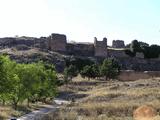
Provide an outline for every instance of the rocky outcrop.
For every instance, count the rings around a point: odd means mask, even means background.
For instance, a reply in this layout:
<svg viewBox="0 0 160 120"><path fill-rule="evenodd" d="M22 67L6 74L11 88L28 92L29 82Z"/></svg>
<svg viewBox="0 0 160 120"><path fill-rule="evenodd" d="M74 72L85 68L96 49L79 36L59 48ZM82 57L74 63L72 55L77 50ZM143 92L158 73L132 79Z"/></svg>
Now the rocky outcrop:
<svg viewBox="0 0 160 120"><path fill-rule="evenodd" d="M47 62L51 64L54 64L57 72L63 72L66 62L65 64L65 56L62 55L51 51L42 51L41 49L33 48L28 49L30 48L28 48L24 50L24 47L23 50L18 50L15 48L8 48L6 49L0 50L0 53L3 54L4 54L4 53L9 55L12 60L14 60L19 63L29 63L41 61Z"/></svg>
<svg viewBox="0 0 160 120"><path fill-rule="evenodd" d="M12 37L0 38L0 49L9 48L23 45L24 46L31 47L35 47L44 49L45 48L46 50L47 46L47 38L39 38L27 37L23 36L25 37L20 37L16 38Z"/></svg>

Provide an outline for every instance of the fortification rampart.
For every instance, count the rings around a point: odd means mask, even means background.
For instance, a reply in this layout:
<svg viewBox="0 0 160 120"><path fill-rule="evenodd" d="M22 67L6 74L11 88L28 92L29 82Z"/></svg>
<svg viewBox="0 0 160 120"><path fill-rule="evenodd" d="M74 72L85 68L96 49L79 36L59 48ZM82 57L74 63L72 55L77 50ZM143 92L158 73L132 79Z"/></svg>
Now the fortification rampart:
<svg viewBox="0 0 160 120"><path fill-rule="evenodd" d="M90 56L94 56L94 45L92 44L88 44L78 43L74 44L72 43L68 43L66 47L67 49L67 54L72 55L81 56L85 56L89 57Z"/></svg>
<svg viewBox="0 0 160 120"><path fill-rule="evenodd" d="M129 58L129 56L125 53L124 49L118 49L108 48L108 57L117 58Z"/></svg>
<svg viewBox="0 0 160 120"><path fill-rule="evenodd" d="M24 37L26 36L20 37L4 38L0 38L0 49L2 50L6 48L10 48L14 47L18 50L26 50L34 48L38 48L42 49L47 52L49 51L47 50L59 52L68 55L87 57L91 57L97 60L98 62L98 58L101 59L110 57L112 58L116 58L122 67L121 66L122 70L126 70L145 71L160 71L160 59L144 59L144 57L142 53L137 53L135 57L130 57L126 54L124 49L120 48L120 49L115 48L107 47L107 40L105 37L102 41L98 41L95 37L95 39L94 43L89 44L83 43L67 43L67 38L65 35L61 34L52 34L51 36L47 37L36 38L30 37ZM56 58L54 55L53 58L57 59ZM53 62L56 63L57 61Z"/></svg>

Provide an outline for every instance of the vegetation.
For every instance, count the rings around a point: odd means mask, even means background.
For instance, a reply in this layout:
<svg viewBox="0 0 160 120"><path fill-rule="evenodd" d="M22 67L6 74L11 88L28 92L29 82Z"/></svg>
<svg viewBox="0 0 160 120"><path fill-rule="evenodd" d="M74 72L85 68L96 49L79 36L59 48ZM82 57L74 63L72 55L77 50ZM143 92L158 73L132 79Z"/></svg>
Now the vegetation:
<svg viewBox="0 0 160 120"><path fill-rule="evenodd" d="M136 55L136 53L131 51L132 50L126 49L125 52L125 54L129 55L131 57L135 57Z"/></svg>
<svg viewBox="0 0 160 120"><path fill-rule="evenodd" d="M89 59L73 58L70 59L72 60L66 60L66 66L69 67L71 65L75 66L77 69L79 73L83 68L84 67L87 65L89 65L89 66L95 63L93 62L95 61L93 61Z"/></svg>
<svg viewBox="0 0 160 120"><path fill-rule="evenodd" d="M104 76L105 76L106 80L109 79L116 78L117 76L118 74L119 76L120 71L120 67L118 63L118 62L113 59L105 59L103 62L102 66L101 67L101 75Z"/></svg>
<svg viewBox="0 0 160 120"><path fill-rule="evenodd" d="M143 51L145 58L158 58L160 53L160 46L156 45L152 45L148 47L144 47L144 51Z"/></svg>
<svg viewBox="0 0 160 120"><path fill-rule="evenodd" d="M10 60L8 56L0 56L0 77L1 75L0 82L0 100L3 105L5 105L5 103L7 103L11 104L16 110L18 103L22 103L23 101L28 100L28 106L30 102L41 101L45 102L47 98L51 98L55 96L56 94L56 74L53 66L51 66L47 68L42 62L29 64L20 64Z"/></svg>
<svg viewBox="0 0 160 120"><path fill-rule="evenodd" d="M70 67L65 68L64 73L64 77L65 83L69 83L67 82L72 81L72 78L77 76L78 74L77 68L73 65L68 66Z"/></svg>
<svg viewBox="0 0 160 120"><path fill-rule="evenodd" d="M66 82L67 83L72 80L72 78L77 76L79 73L83 78L87 77L89 81L92 78L97 78L104 77L105 75L106 79L109 79L116 78L120 71L120 66L116 60L112 59L106 59L104 60L102 65L98 64L93 64L84 66L80 72L77 68L76 70L76 66L72 65L69 65L71 66L65 68L64 73L64 78Z"/></svg>
<svg viewBox="0 0 160 120"><path fill-rule="evenodd" d="M159 116L160 112L160 107L159 98L160 96L159 91L160 93L159 84L159 78L148 79L146 80L143 79L135 81L120 81L116 80L104 81L100 81L96 79L92 79L89 81L78 76L70 83L66 86L60 87L60 91L70 92L74 92L75 103L68 105L62 108L58 111L53 116L55 120L75 120L79 118L79 119L86 120L133 120L133 111L137 108L142 105L148 105L153 106L157 111ZM155 120L159 120L160 118L158 115Z"/></svg>
<svg viewBox="0 0 160 120"><path fill-rule="evenodd" d="M132 43L126 46L128 47L125 51L125 53L131 57L135 57L137 52L140 52L144 54L144 58L148 59L153 58L158 58L160 54L160 46L156 45L154 45L148 46L150 45L144 42L140 42L136 40L134 40L131 42Z"/></svg>
<svg viewBox="0 0 160 120"><path fill-rule="evenodd" d="M81 72L80 71L81 76L85 78L86 76L88 79L93 78L100 77L100 70L98 65L94 64L90 66L89 65L85 66Z"/></svg>
<svg viewBox="0 0 160 120"><path fill-rule="evenodd" d="M136 53L137 52L141 52L142 48L141 50L140 44L137 40L133 40L131 43L130 48L131 52Z"/></svg>

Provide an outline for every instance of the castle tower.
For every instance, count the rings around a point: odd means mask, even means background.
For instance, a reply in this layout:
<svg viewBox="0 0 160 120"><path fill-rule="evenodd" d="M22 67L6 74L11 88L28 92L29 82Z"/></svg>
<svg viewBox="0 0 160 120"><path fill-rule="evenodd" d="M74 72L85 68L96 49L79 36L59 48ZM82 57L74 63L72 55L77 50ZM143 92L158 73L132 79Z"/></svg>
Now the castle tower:
<svg viewBox="0 0 160 120"><path fill-rule="evenodd" d="M112 47L115 48L125 48L125 44L123 40L113 40L112 43Z"/></svg>
<svg viewBox="0 0 160 120"><path fill-rule="evenodd" d="M107 38L103 38L103 41L98 41L96 37L94 39L95 55L97 57L107 57Z"/></svg>
<svg viewBox="0 0 160 120"><path fill-rule="evenodd" d="M52 35L48 37L48 45L49 49L54 51L61 52L65 52L66 50L66 43L67 45L66 35L60 34L53 34L55 33L51 34Z"/></svg>

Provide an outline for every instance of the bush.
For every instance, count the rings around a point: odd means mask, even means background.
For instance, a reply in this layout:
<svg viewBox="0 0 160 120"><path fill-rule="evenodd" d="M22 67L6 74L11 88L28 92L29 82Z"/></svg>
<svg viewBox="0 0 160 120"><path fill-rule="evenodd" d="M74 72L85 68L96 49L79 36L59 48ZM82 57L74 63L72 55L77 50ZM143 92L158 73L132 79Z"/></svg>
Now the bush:
<svg viewBox="0 0 160 120"><path fill-rule="evenodd" d="M83 69L84 66L89 65L89 66L94 64L94 62L89 59L73 58L72 58L68 60L66 60L66 66L69 67L71 65L75 66L79 72Z"/></svg>
<svg viewBox="0 0 160 120"><path fill-rule="evenodd" d="M105 76L106 80L108 79L112 79L115 78L119 75L120 71L120 66L117 61L116 61L113 59L105 59L103 62L102 66L101 67L101 75L104 76Z"/></svg>
<svg viewBox="0 0 160 120"><path fill-rule="evenodd" d="M65 68L64 73L64 79L66 83L67 83L72 80L72 78L77 76L78 74L78 72L76 66L70 65L69 67Z"/></svg>
<svg viewBox="0 0 160 120"><path fill-rule="evenodd" d="M129 55L131 57L135 57L136 55L136 53L131 51L128 49L126 49L125 52L125 54Z"/></svg>
<svg viewBox="0 0 160 120"><path fill-rule="evenodd" d="M83 68L83 71L82 69L80 73L82 77L87 77L88 79L93 78L99 77L100 75L99 66L95 64L94 64L90 66L88 65Z"/></svg>
<svg viewBox="0 0 160 120"><path fill-rule="evenodd" d="M152 45L149 47L144 47L143 54L144 52L144 57L147 58L158 58L160 53L160 46L156 45Z"/></svg>

